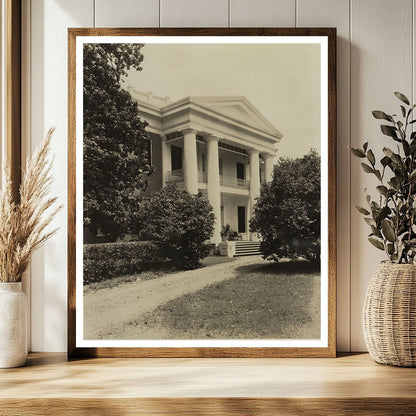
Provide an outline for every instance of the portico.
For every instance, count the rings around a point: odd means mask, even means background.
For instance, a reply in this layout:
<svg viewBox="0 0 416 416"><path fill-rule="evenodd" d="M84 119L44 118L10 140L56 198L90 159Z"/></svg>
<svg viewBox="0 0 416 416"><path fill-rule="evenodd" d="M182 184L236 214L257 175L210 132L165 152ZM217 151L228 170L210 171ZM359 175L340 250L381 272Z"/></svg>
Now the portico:
<svg viewBox="0 0 416 416"><path fill-rule="evenodd" d="M216 220L211 242L217 244L221 241L221 229L227 224L241 235L241 239L253 239L248 230L248 225L256 199L260 194L261 183L271 180L276 152L276 146L283 135L263 117L245 97L188 97L181 100L160 105L160 96L155 100L149 99L148 93L144 98L139 92L132 90L132 95L137 99L142 117L149 123L148 130L161 138L161 166L154 167L161 175L162 186L174 182L194 194L201 192L206 196L213 209Z"/></svg>

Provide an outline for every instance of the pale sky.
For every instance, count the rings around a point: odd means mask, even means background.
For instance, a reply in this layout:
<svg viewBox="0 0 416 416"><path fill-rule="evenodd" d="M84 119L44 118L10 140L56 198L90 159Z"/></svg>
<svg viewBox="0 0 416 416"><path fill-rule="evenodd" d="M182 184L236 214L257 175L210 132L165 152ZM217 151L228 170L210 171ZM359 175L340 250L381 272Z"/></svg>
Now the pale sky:
<svg viewBox="0 0 416 416"><path fill-rule="evenodd" d="M278 156L300 157L313 147L320 151L320 44L314 44L145 44L142 50L144 57L141 72L130 72L127 82L135 89L176 100L189 96L204 96L217 95L222 96L243 95L284 135L278 147Z"/></svg>

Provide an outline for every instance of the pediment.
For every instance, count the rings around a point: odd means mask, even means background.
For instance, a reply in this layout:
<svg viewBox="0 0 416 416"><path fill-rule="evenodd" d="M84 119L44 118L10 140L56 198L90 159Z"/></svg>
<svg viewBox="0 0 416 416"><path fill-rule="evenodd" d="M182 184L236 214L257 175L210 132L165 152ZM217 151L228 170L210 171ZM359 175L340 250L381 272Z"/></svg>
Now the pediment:
<svg viewBox="0 0 416 416"><path fill-rule="evenodd" d="M198 109L200 115L220 120L224 123L228 121L230 125L237 124L241 127L253 131L257 136L265 138L266 137L273 142L280 142L282 135L279 130L244 96L188 96L176 101L173 101L165 97L160 97L150 93L144 93L131 88L129 91L138 102L143 117L156 132L163 132L164 130L185 128L180 126L185 125L190 122L189 115L187 120L178 121L179 114L188 114L193 109Z"/></svg>
<svg viewBox="0 0 416 416"><path fill-rule="evenodd" d="M266 132L279 138L283 135L278 131L276 127L267 120L245 97L190 97L190 100L214 112L226 117L262 131Z"/></svg>

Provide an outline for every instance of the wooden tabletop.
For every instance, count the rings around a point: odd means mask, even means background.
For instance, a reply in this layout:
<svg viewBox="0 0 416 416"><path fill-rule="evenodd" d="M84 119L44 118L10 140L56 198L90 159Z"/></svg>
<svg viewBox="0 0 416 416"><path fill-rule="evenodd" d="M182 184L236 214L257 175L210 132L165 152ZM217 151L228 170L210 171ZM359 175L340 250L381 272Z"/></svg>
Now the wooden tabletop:
<svg viewBox="0 0 416 416"><path fill-rule="evenodd" d="M18 414L55 415L75 414L92 415L104 414L189 415L222 414L277 415L334 415L351 414L386 415L391 414L416 415L416 369L390 367L375 364L367 354L344 355L334 359L155 359L90 359L67 362L65 354L45 353L32 353L26 367L0 370L0 415Z"/></svg>

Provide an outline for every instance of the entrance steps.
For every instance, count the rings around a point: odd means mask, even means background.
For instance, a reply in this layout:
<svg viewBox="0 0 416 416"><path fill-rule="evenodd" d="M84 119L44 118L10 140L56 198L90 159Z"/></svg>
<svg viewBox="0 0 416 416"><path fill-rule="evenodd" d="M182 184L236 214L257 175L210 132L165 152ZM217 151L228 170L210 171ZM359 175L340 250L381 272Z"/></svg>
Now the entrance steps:
<svg viewBox="0 0 416 416"><path fill-rule="evenodd" d="M260 242L256 241L235 241L235 252L234 257L241 256L255 255L259 255L261 254L260 249Z"/></svg>

